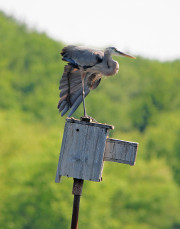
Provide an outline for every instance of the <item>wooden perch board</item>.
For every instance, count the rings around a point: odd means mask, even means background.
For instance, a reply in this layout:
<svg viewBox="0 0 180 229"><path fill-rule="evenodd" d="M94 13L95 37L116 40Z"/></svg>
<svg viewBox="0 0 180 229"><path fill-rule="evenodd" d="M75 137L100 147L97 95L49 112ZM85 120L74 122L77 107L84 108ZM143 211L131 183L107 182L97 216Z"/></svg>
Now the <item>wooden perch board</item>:
<svg viewBox="0 0 180 229"><path fill-rule="evenodd" d="M125 141L120 140L116 139L108 138L106 140L106 145L104 155L104 161L111 161L125 164L134 165L135 163L137 151L138 143Z"/></svg>

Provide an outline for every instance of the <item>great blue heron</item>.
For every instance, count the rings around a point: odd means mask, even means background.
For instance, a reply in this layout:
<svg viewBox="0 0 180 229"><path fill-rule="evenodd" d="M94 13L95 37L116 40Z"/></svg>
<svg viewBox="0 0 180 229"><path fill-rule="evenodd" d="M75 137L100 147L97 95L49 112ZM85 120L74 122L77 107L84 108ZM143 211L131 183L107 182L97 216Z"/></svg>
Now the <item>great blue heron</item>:
<svg viewBox="0 0 180 229"><path fill-rule="evenodd" d="M90 49L85 47L75 46L70 45L62 49L61 53L62 57L62 60L66 61L69 63L65 66L63 75L61 81L60 79L60 84L59 89L61 90L60 95L60 100L58 104L58 108L62 117L71 107L71 111L68 115L69 118L72 115L81 103L83 100L84 116L87 117L85 105L85 97L89 94L90 90L96 89L101 80L102 76L110 76L115 74L118 72L119 68L118 62L112 59L112 55L129 57L135 59L135 57L126 54L118 50L114 47L109 47L105 49L105 51Z"/></svg>

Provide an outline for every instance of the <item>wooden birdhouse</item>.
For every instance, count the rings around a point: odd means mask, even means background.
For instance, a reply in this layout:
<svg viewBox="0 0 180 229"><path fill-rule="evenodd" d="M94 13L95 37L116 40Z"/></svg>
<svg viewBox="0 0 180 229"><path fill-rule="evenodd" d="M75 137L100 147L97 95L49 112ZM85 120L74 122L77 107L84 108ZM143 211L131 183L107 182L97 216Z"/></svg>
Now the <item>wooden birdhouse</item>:
<svg viewBox="0 0 180 229"><path fill-rule="evenodd" d="M114 127L110 125L93 122L82 121L71 118L67 118L66 121L63 138L59 159L55 182L60 182L61 176L65 176L83 180L96 181L98 182L102 180L102 173L103 169L104 161L110 161L133 165L135 164L138 143L124 141L116 139L108 138L108 134L110 129L114 129Z"/></svg>

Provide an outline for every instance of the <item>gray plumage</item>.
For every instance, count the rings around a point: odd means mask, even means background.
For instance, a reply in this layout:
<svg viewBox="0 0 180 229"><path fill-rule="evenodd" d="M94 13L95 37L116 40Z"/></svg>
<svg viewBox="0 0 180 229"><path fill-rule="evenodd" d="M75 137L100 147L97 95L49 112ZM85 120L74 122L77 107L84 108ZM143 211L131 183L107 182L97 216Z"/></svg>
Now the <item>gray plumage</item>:
<svg viewBox="0 0 180 229"><path fill-rule="evenodd" d="M73 46L67 46L62 50L61 54L64 61L69 63L65 66L63 75L60 81L59 89L61 90L60 95L60 100L58 104L58 108L62 116L71 108L68 118L72 115L81 103L83 100L84 112L84 116L87 116L86 112L85 103L85 97L89 94L90 90L96 89L100 82L103 75L108 76L114 75L118 72L119 66L117 62L112 59L112 55L117 55L126 56L131 58L135 58L119 51L113 47L106 48L105 51L90 49L85 47Z"/></svg>

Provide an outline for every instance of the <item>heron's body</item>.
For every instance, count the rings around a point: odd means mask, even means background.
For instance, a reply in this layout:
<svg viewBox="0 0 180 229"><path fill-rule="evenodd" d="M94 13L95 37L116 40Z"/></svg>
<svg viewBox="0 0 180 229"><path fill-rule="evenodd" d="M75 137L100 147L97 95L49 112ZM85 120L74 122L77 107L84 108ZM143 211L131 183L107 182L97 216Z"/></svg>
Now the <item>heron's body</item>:
<svg viewBox="0 0 180 229"><path fill-rule="evenodd" d="M75 67L82 68L83 70L87 72L100 73L107 76L113 75L117 73L119 68L118 62L113 60L110 52L107 50L104 52L100 50L96 50L87 48L85 47L72 46L68 46L64 48L62 52L63 60L70 62L74 68Z"/></svg>
<svg viewBox="0 0 180 229"><path fill-rule="evenodd" d="M61 53L62 57L62 60L69 62L65 67L64 72L62 78L60 82L60 91L61 89L60 98L61 98L58 104L58 108L62 116L71 108L71 110L68 116L71 116L78 107L83 100L84 108L84 116L86 116L85 104L84 97L92 90L96 88L99 84L103 75L106 76L110 76L115 74L119 71L119 66L118 62L112 59L112 55L121 55L125 56L132 57L119 51L115 48L111 47L104 50L104 52L100 50L90 49L85 47L73 46L68 46L63 49Z"/></svg>

